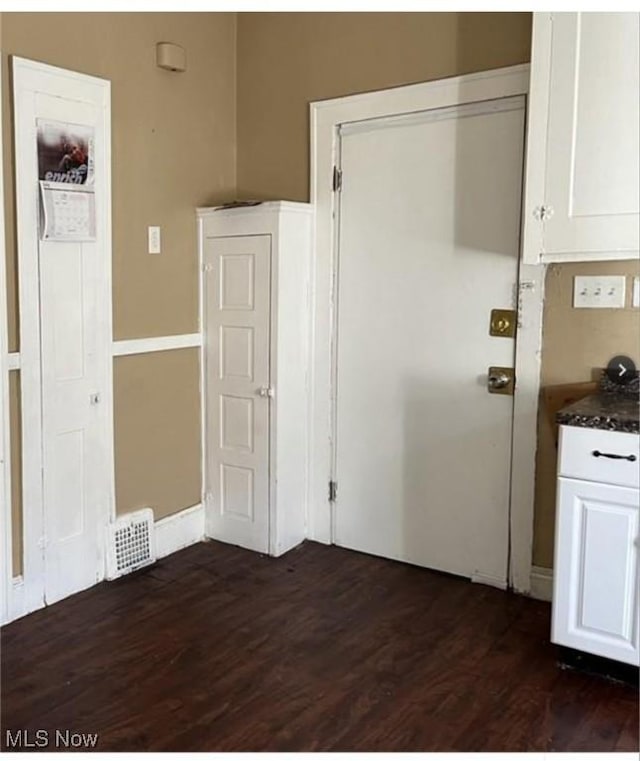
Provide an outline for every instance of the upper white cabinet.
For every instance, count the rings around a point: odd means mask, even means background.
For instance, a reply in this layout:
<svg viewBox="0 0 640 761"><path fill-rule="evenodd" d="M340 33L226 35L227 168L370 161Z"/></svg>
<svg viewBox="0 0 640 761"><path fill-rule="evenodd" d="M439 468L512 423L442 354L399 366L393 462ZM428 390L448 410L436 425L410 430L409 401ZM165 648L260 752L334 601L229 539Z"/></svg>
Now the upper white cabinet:
<svg viewBox="0 0 640 761"><path fill-rule="evenodd" d="M636 258L639 254L639 184L639 35L640 13L534 13L525 198L525 236L524 259L528 263Z"/></svg>

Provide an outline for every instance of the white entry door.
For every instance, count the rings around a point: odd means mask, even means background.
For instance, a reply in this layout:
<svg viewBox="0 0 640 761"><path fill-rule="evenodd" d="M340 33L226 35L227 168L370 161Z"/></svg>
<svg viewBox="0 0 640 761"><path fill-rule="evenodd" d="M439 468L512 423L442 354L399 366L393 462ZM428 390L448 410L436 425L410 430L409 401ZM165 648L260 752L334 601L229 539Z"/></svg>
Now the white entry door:
<svg viewBox="0 0 640 761"><path fill-rule="evenodd" d="M343 178L339 204L339 239L334 472L338 494L334 507L334 540L339 545L504 586L507 580L510 468L513 396L487 393L488 366L514 367L514 339L488 335L492 308L513 309L517 292L524 125L524 98L517 97L345 125L340 130L340 159Z"/></svg>
<svg viewBox="0 0 640 761"><path fill-rule="evenodd" d="M27 612L45 603L52 603L103 580L106 525L114 511L111 295L110 170L110 89L106 81L22 59L13 59L15 113L16 179L20 280L21 369L23 449L24 574ZM40 162L54 167L59 152L80 152L81 147L93 159L94 181L85 186L95 192L95 236L72 240L54 239L63 231L59 225L53 239L42 240L39 188ZM44 134L37 150L39 129Z"/></svg>
<svg viewBox="0 0 640 761"><path fill-rule="evenodd" d="M206 362L206 400L207 430L214 432L208 442L206 455L207 501L207 536L260 552L269 552L269 430L270 396L270 275L271 237L267 235L250 236L209 238L204 241Z"/></svg>

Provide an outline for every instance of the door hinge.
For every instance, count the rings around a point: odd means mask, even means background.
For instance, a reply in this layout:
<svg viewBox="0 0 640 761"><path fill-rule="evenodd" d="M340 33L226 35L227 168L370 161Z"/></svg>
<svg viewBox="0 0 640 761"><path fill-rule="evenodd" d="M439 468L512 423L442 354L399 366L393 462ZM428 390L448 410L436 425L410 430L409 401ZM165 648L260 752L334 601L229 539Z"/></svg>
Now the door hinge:
<svg viewBox="0 0 640 761"><path fill-rule="evenodd" d="M534 217L539 221L544 221L549 219L554 215L554 210L552 206L548 205L541 205L534 208Z"/></svg>
<svg viewBox="0 0 640 761"><path fill-rule="evenodd" d="M338 485L336 481L331 480L329 483L329 502L335 502L337 498L337 489Z"/></svg>
<svg viewBox="0 0 640 761"><path fill-rule="evenodd" d="M204 263L202 268L204 272L211 272L215 269L213 263Z"/></svg>
<svg viewBox="0 0 640 761"><path fill-rule="evenodd" d="M342 170L335 166L334 165L333 171L332 188L334 192L340 191L342 188L342 182L343 174Z"/></svg>

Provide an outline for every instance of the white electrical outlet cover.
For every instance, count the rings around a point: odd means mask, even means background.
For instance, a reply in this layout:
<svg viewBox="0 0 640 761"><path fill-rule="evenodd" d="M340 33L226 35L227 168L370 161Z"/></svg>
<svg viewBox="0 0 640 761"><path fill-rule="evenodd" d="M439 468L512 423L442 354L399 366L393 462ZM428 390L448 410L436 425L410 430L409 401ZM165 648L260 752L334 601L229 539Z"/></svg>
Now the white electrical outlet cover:
<svg viewBox="0 0 640 761"><path fill-rule="evenodd" d="M625 300L626 280L624 276L575 276L574 281L574 308L624 308Z"/></svg>

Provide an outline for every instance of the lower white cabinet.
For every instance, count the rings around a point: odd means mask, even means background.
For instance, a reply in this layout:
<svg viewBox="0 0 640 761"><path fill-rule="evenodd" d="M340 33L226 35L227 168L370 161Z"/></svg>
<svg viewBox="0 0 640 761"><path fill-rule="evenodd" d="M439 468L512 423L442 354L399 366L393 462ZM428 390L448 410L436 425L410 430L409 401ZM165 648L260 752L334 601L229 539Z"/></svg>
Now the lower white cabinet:
<svg viewBox="0 0 640 761"><path fill-rule="evenodd" d="M568 477L560 474L558 486L555 547L552 639L555 643L637 666L640 662L639 637L639 567L639 489L633 486L623 486ZM579 429L573 429L564 446L576 446L580 440ZM638 459L629 461L630 470L638 467ZM616 434L625 438L638 439L634 434ZM598 432L584 431L586 437L592 437ZM568 459L561 449L561 463Z"/></svg>

